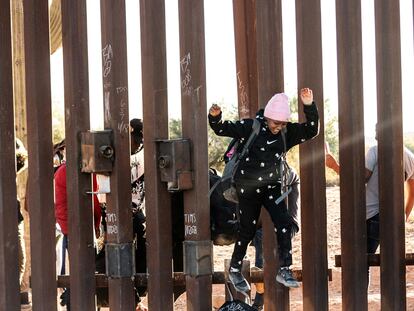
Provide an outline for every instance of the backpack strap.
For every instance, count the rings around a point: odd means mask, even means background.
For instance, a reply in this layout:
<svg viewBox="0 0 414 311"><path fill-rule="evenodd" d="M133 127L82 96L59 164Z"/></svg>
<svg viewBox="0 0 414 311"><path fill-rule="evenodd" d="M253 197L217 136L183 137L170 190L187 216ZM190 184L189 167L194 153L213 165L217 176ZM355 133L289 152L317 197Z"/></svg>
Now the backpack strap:
<svg viewBox="0 0 414 311"><path fill-rule="evenodd" d="M244 157L247 154L250 147L256 138L259 133L260 129L260 123L257 119L253 119L252 130L252 131L248 139L244 145L239 157L240 159Z"/></svg>
<svg viewBox="0 0 414 311"><path fill-rule="evenodd" d="M208 197L210 197L213 192L217 187L220 183L221 182L221 178L219 179L218 179L210 189L208 193Z"/></svg>
<svg viewBox="0 0 414 311"><path fill-rule="evenodd" d="M282 201L286 199L292 189L287 183L286 169L287 171L288 169L288 165L286 159L287 148L286 145L286 139L285 135L286 131L286 127L281 130L281 135L283 143L284 149L281 158L280 170L281 174L281 196L276 200L276 204L278 204ZM287 206L287 201L286 204Z"/></svg>
<svg viewBox="0 0 414 311"><path fill-rule="evenodd" d="M244 145L242 150L237 160L237 164L234 167L232 172L231 173L231 179L233 183L234 181L234 176L236 172L241 159L242 159L246 156L248 152L250 147L253 143L259 133L260 129L260 123L257 119L253 119L252 130L252 131L248 139Z"/></svg>

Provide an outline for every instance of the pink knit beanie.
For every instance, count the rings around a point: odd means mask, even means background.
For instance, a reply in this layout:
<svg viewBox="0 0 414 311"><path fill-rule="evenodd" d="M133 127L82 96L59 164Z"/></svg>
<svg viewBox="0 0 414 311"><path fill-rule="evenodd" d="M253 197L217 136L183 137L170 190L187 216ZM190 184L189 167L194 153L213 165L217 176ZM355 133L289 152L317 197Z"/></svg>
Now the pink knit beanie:
<svg viewBox="0 0 414 311"><path fill-rule="evenodd" d="M273 96L268 102L265 108L264 112L264 116L270 119L277 121L287 122L290 118L291 114L289 104L289 100L287 95L283 93L278 93Z"/></svg>

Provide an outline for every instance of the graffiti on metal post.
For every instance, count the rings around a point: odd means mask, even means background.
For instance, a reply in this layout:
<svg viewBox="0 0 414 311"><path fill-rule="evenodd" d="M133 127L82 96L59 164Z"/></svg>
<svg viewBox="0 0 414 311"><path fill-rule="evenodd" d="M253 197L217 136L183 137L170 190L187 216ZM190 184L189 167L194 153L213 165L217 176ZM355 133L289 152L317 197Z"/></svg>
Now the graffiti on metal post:
<svg viewBox="0 0 414 311"><path fill-rule="evenodd" d="M107 77L110 74L112 65L113 52L111 44L107 44L103 49L102 51L103 63L103 77Z"/></svg>
<svg viewBox="0 0 414 311"><path fill-rule="evenodd" d="M118 130L120 134L125 133L129 133L129 124L128 117L129 119L128 112L128 105L127 101L125 97L127 91L127 87L125 86L121 86L123 87L117 87L116 90L117 94L120 94L121 100L120 98L120 103L119 120L117 126Z"/></svg>
<svg viewBox="0 0 414 311"><path fill-rule="evenodd" d="M192 214L184 214L185 230L185 235L186 237L192 235L197 235L197 222L195 213L190 213Z"/></svg>
<svg viewBox="0 0 414 311"><path fill-rule="evenodd" d="M237 74L238 87L240 91L240 102L243 107L246 107L248 104L248 95L246 91L246 88L241 79L240 75L240 71L238 71Z"/></svg>
<svg viewBox="0 0 414 311"><path fill-rule="evenodd" d="M117 87L116 90L117 94L119 94L127 91L129 89L125 86L121 86L123 87Z"/></svg>
<svg viewBox="0 0 414 311"><path fill-rule="evenodd" d="M192 94L192 89L191 82L192 84L191 77L191 72L190 68L191 62L191 57L190 53L188 53L181 59L180 64L182 76L181 85L182 90L184 95L188 95L187 96Z"/></svg>
<svg viewBox="0 0 414 311"><path fill-rule="evenodd" d="M114 213L108 213L106 217L107 219L107 231L108 235L117 234L118 232L118 227L115 223L117 222L117 215Z"/></svg>
<svg viewBox="0 0 414 311"><path fill-rule="evenodd" d="M123 133L128 133L129 129L129 125L128 122L123 121L119 121L121 122L118 122L117 127L118 131L122 134Z"/></svg>

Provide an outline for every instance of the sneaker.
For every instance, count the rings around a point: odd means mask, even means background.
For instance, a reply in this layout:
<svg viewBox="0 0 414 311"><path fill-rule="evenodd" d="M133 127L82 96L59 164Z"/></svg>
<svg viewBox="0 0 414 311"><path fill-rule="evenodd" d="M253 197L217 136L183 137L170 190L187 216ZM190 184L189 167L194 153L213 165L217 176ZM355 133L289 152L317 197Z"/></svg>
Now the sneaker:
<svg viewBox="0 0 414 311"><path fill-rule="evenodd" d="M239 270L235 268L231 267L230 266L229 275L229 279L237 291L242 292L246 292L250 290L250 286L247 281Z"/></svg>
<svg viewBox="0 0 414 311"><path fill-rule="evenodd" d="M287 267L282 267L281 269L280 267L276 277L277 282L281 283L282 284L287 287L290 287L295 288L299 287L299 283L295 278L293 275L291 270Z"/></svg>
<svg viewBox="0 0 414 311"><path fill-rule="evenodd" d="M257 293L256 294L254 300L254 302L252 306L255 310L261 311L263 310L264 300L263 294Z"/></svg>

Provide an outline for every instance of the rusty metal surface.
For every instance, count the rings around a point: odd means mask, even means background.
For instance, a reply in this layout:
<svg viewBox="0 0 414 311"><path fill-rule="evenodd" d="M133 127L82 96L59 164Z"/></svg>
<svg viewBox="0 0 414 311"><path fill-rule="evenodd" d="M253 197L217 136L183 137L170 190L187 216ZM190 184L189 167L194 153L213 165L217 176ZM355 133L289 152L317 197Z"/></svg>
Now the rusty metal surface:
<svg viewBox="0 0 414 311"><path fill-rule="evenodd" d="M113 145L115 149L115 154L113 170L110 176L110 183L111 193L107 195L107 239L108 243L132 243L132 217L130 208L131 204L130 163L130 138L128 104L127 48L126 43L126 25L125 0L111 1L101 0L102 63L104 102L104 123L105 129L113 129ZM133 290L133 279L129 276L119 278L110 278L109 283L109 301L111 310L134 310L135 300Z"/></svg>
<svg viewBox="0 0 414 311"><path fill-rule="evenodd" d="M380 254L367 254L367 264L370 266L380 266L381 264L381 258ZM414 254L412 253L409 253L405 254L405 264L406 266L410 265L414 265ZM335 255L335 267L341 267L342 265L342 256L340 255Z"/></svg>
<svg viewBox="0 0 414 311"><path fill-rule="evenodd" d="M271 0L269 1L257 1L256 6L256 26L257 48L257 61L258 83L258 97L259 107L264 108L270 98L276 93L284 91L283 60L282 23L282 9L280 0Z"/></svg>
<svg viewBox="0 0 414 311"><path fill-rule="evenodd" d="M191 156L191 141L187 139L174 139L170 140L162 140L158 141L158 157L157 161L161 177L161 181L168 183L168 190L173 192L178 191L187 190L192 188Z"/></svg>
<svg viewBox="0 0 414 311"><path fill-rule="evenodd" d="M184 191L184 214L185 240L203 241L210 240L210 220L209 202L206 198L209 190L208 171L207 124L206 89L205 54L204 13L204 0L179 0L179 21L181 80L182 110L182 133L184 138L189 138L192 143L193 190ZM211 296L212 292L211 283L211 275L195 277L187 276L187 310L199 310L201 305L206 311L212 308Z"/></svg>
<svg viewBox="0 0 414 311"><path fill-rule="evenodd" d="M141 46L142 80L144 127L145 180L146 192L145 197L147 206L151 206L147 211L147 229L146 238L152 242L147 244L147 264L149 276L148 281L148 305L150 310L173 310L173 285L171 280L172 270L171 262L172 258L171 218L164 215L170 214L171 203L166 184L161 182L156 156L158 153L156 139L168 139L168 113L167 90L166 44L165 21L165 0L141 0L140 4Z"/></svg>
<svg viewBox="0 0 414 311"><path fill-rule="evenodd" d="M381 274L381 310L406 310L406 286L404 261L405 257L404 209L403 174L403 164L402 108L401 71L400 25L399 0L377 0L375 4L376 55L377 81L377 121L379 186L380 206Z"/></svg>
<svg viewBox="0 0 414 311"><path fill-rule="evenodd" d="M269 99L277 92L282 92L284 88L283 63L282 21L281 0L272 0L270 1L256 1L256 14L255 18L256 24L257 52L257 74L258 96L258 107L264 107ZM264 226L264 249L265 269L270 272L265 275L265 302L267 310L289 310L289 290L285 287L275 281L276 273L278 268L276 240L274 232L274 226L268 214L265 211L263 224Z"/></svg>
<svg viewBox="0 0 414 311"><path fill-rule="evenodd" d="M236 65L237 88L238 94L238 102L239 118L245 118L254 117L259 107L257 81L257 52L256 39L256 27L255 23L256 13L256 0L233 0L233 9L234 27L235 43Z"/></svg>
<svg viewBox="0 0 414 311"><path fill-rule="evenodd" d="M20 310L18 258L18 250L16 206L15 162L14 123L13 94L12 57L11 21L10 12L10 0L0 0L0 40L1 44L0 49L0 92L1 96L0 101L0 109L2 112L0 115L0 155L1 159L0 164L0 310Z"/></svg>
<svg viewBox="0 0 414 311"><path fill-rule="evenodd" d="M339 130L340 181L341 221L342 284L342 310L367 310L367 300L366 232L365 176L364 137L364 120L363 97L361 12L361 0L341 1L336 1L338 70Z"/></svg>
<svg viewBox="0 0 414 311"><path fill-rule="evenodd" d="M94 278L95 268L95 257L93 243L93 237L94 231L92 209L92 196L86 193L91 191L91 174L83 174L80 170L80 155L81 151L80 140L80 133L89 129L89 98L88 75L87 25L86 16L86 2L79 0L62 0L63 62L64 70L65 118L65 133L67 173L67 193L69 233L69 257L71 285L71 307L76 310L95 310L95 282Z"/></svg>
<svg viewBox="0 0 414 311"><path fill-rule="evenodd" d="M53 163L52 132L50 75L49 30L48 1L43 0L25 0L24 5L24 11L32 14L24 14L25 55L30 55L25 61L26 81L26 95L27 111L29 168L28 197L28 204L30 216L31 256L32 260L31 267L33 310L56 310L55 265L55 218L53 204Z"/></svg>
<svg viewBox="0 0 414 311"><path fill-rule="evenodd" d="M109 174L112 170L112 164L114 157L114 150L112 144L112 130L86 131L84 127L83 131L79 133L80 139L80 160L81 172L88 173L96 173ZM85 105L89 110L89 105ZM79 151L76 155L79 157Z"/></svg>
<svg viewBox="0 0 414 311"><path fill-rule="evenodd" d="M296 0L297 55L298 89L309 86L313 91L314 99L318 107L320 118L320 133L315 139L300 146L301 205L302 235L302 262L304 279L303 286L304 310L328 310L327 261L327 240L325 178L324 140L323 89L322 62L321 19L320 0ZM302 104L299 99L299 112L303 111ZM300 122L305 119L301 112L299 116Z"/></svg>

